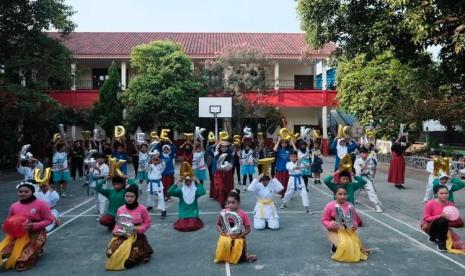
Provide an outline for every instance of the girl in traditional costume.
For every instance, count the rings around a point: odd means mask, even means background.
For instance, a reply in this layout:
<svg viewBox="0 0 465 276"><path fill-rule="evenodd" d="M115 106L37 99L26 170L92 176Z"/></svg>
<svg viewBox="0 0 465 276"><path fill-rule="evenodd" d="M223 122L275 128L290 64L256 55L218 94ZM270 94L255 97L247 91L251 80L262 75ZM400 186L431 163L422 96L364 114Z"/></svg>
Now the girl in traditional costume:
<svg viewBox="0 0 465 276"><path fill-rule="evenodd" d="M359 226L355 218L356 214L355 207L346 200L347 196L347 189L343 186L339 186L335 188L335 200L328 203L324 208L321 220L323 225L328 231L328 239L331 243L331 252L333 260L344 262L358 262L363 260L367 260L369 251L364 249L361 241L356 231Z"/></svg>
<svg viewBox="0 0 465 276"><path fill-rule="evenodd" d="M434 194L438 197L430 200L424 205L423 218L421 225L422 230L426 232L430 236L429 241L436 243L439 251L446 251L452 253L465 254L465 243L460 238L451 228L461 228L465 226L463 220L457 213L455 218L452 218L451 214L445 211L446 208L456 207L453 202L448 201L449 195L449 189L443 185L434 186Z"/></svg>
<svg viewBox="0 0 465 276"><path fill-rule="evenodd" d="M175 184L170 187L168 191L169 195L179 198L179 219L174 223L173 228L182 232L187 232L196 231L204 227L202 220L199 217L198 198L206 194L204 186L200 184L198 180L194 175L189 163L185 162L182 165L180 173L181 181L180 180L181 187Z"/></svg>
<svg viewBox="0 0 465 276"><path fill-rule="evenodd" d="M358 147L357 143L353 139L348 143L346 139L344 138L337 138L333 140L333 142L331 146L331 150L336 153L335 167L335 171L339 170L339 165L341 160L346 154L350 154L355 151Z"/></svg>
<svg viewBox="0 0 465 276"><path fill-rule="evenodd" d="M144 206L138 203L139 190L137 185L130 185L125 191L125 205L121 206L117 211L117 219L121 223L117 223L113 231L113 237L108 246L106 254L108 258L105 268L108 270L122 270L126 268L130 268L140 263L147 263L153 253L152 249L144 233L151 228L151 219L150 215ZM133 229L124 229L129 225L133 226ZM130 222L123 222L124 219L128 219Z"/></svg>
<svg viewBox="0 0 465 276"><path fill-rule="evenodd" d="M278 140L274 146L273 150L275 153L276 162L275 171L275 176L278 181L284 186L284 190L280 192L282 199L284 196L284 194L287 189L289 178L289 174L286 168L286 164L290 161L289 156L291 149L296 151L297 149L293 141L291 139L290 141L282 139L280 136Z"/></svg>
<svg viewBox="0 0 465 276"><path fill-rule="evenodd" d="M215 260L216 263L225 262L232 264L236 264L240 262L253 262L257 260L257 256L247 254L246 247L247 249L246 237L251 231L251 225L249 217L244 211L240 209L240 190L233 190L227 195L226 209L222 210L219 217L217 218L216 227L220 235L217 244ZM235 233L231 233L226 230L228 223L230 228L232 223L238 223L243 226ZM224 212L234 212L231 214L235 217L236 221L230 221L230 216L221 217Z"/></svg>
<svg viewBox="0 0 465 276"><path fill-rule="evenodd" d="M47 236L45 228L54 222L54 218L47 203L34 197L35 187L31 184L27 183L23 183L18 186L18 195L20 200L11 205L7 217L20 216L24 217L23 227L22 231L24 231L20 237L14 237L8 234L0 244L0 255L7 258L2 266L7 269L15 269L21 271L29 269L33 267L41 254L43 253L43 248L45 244Z"/></svg>
<svg viewBox="0 0 465 276"><path fill-rule="evenodd" d="M160 157L160 158L163 162L165 165L165 167L162 173L162 179L164 199L165 201L169 201L169 195L166 193L169 188L174 182L174 177L175 169L174 164L175 154L176 152L174 144L173 145L170 141L169 143L165 144L161 147L162 151ZM192 163L192 159L191 162L189 163Z"/></svg>
<svg viewBox="0 0 465 276"><path fill-rule="evenodd" d="M275 178L271 179L268 175L260 175L258 179L254 179L250 185L249 184L248 190L256 194L257 201L254 210L254 221L253 225L254 229L261 230L265 229L267 227L273 230L279 229L279 217L277 213L275 205L273 201L273 196L279 193L284 189L281 183Z"/></svg>
<svg viewBox="0 0 465 276"><path fill-rule="evenodd" d="M226 141L221 141L217 146L215 153L215 158L214 162L216 162L217 166L214 177L215 189L215 198L221 206L224 209L228 193L234 188L234 176L233 157L230 152L229 147L230 147L230 143Z"/></svg>

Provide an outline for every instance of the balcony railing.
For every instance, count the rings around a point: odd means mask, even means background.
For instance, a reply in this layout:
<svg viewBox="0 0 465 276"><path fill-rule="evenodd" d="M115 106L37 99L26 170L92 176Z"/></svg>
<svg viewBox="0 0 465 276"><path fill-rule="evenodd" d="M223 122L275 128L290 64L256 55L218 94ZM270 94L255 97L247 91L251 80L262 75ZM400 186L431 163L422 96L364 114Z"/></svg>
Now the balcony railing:
<svg viewBox="0 0 465 276"><path fill-rule="evenodd" d="M76 85L76 89L80 90L89 89L93 89L93 81L91 80L81 80L77 79L75 83Z"/></svg>
<svg viewBox="0 0 465 276"><path fill-rule="evenodd" d="M312 84L304 83L302 82L296 83L295 80L286 80L280 79L279 82L279 89L288 90L321 90L322 88L322 81L318 79L314 79ZM327 90L335 90L336 88L334 78L330 77L328 77L327 82ZM274 89L275 85L275 81L271 80L272 81L268 80L266 82L266 88L269 89Z"/></svg>

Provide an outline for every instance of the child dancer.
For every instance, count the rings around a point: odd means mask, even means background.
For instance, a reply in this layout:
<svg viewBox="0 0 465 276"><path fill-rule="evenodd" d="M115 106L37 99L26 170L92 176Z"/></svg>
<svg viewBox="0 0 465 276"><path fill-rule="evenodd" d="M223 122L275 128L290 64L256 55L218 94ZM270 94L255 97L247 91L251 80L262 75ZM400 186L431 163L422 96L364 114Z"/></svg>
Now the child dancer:
<svg viewBox="0 0 465 276"><path fill-rule="evenodd" d="M113 177L112 180L113 189L107 189L102 186L106 183L106 180L98 180L95 189L95 191L99 193L108 199L109 203L108 209L106 214L102 215L99 220L100 224L107 227L109 231L112 231L116 223L115 221L116 213L118 208L125 204L124 196L125 192L126 180L120 177Z"/></svg>
<svg viewBox="0 0 465 276"><path fill-rule="evenodd" d="M454 192L455 192L465 187L465 181L458 178L450 178L446 173L442 172L439 176L438 179L433 180L433 188L442 185L447 187L449 191L448 195L449 193L448 201L453 202L454 202Z"/></svg>
<svg viewBox="0 0 465 276"><path fill-rule="evenodd" d="M267 175L260 175L258 179L254 179L250 185L249 184L248 190L255 193L257 200L254 210L254 223L253 225L254 229L261 230L265 229L267 227L273 230L279 230L279 217L276 211L275 205L273 201L273 195L278 193L284 189L282 185L279 181L274 178L272 179Z"/></svg>
<svg viewBox="0 0 465 276"><path fill-rule="evenodd" d="M108 246L107 252L106 254L108 259L105 268L108 270L123 270L127 268L130 268L140 263L147 263L153 253L152 249L144 233L151 228L151 219L150 215L144 206L138 203L139 189L136 185L130 185L125 191L125 204L117 209L117 216L126 215L130 216L135 227L134 232L129 234L124 232L121 226L117 223L113 231L113 237Z"/></svg>
<svg viewBox="0 0 465 276"><path fill-rule="evenodd" d="M367 192L368 197L375 206L376 212L380 213L383 212L380 201L377 195L374 185L374 181L375 181L374 177L377 163L370 157L368 155L368 149L362 146L359 150L360 157L355 160L354 167L357 176L362 178L368 183L364 187Z"/></svg>
<svg viewBox="0 0 465 276"><path fill-rule="evenodd" d="M59 213L55 207L58 202L60 198L58 193L56 191L52 190L49 184L50 183L45 182L44 183L40 183L39 187L39 191L35 191L34 195L38 199L42 200L47 203L49 207L54 218L54 221L50 224L45 227L46 232L49 232L55 228L55 226L59 226L61 223L59 219L58 218Z"/></svg>
<svg viewBox="0 0 465 276"><path fill-rule="evenodd" d="M230 143L226 141L221 141L217 146L215 153L215 160L213 161L217 163L217 168L215 172L214 178L215 188L215 198L221 206L224 209L228 193L234 188L234 167L232 167L233 157L230 153L229 149ZM224 164L218 164L219 159L223 154L227 154L223 162L228 162L230 166L220 167Z"/></svg>
<svg viewBox="0 0 465 276"><path fill-rule="evenodd" d="M297 150L293 141L290 141L291 145L289 145L289 141L283 139L279 136L278 140L274 146L273 150L275 153L276 162L275 171L275 176L278 181L283 185L284 189L281 193L281 198L285 197L284 196L284 192L287 191L287 187L289 179L289 174L287 168L286 170L286 165L289 161L289 155L291 148L295 151Z"/></svg>
<svg viewBox="0 0 465 276"><path fill-rule="evenodd" d="M202 184L199 184L198 178L195 178L187 162L184 162L180 171L189 170L188 174L182 175L180 177L185 179L180 181L181 187L175 184L170 187L168 191L169 195L179 198L179 219L174 223L173 228L182 232L187 232L196 231L204 227L203 221L199 218L198 198L206 194L205 190Z"/></svg>
<svg viewBox="0 0 465 276"><path fill-rule="evenodd" d="M353 212L353 216L357 217L355 207L347 201L347 191L345 186L338 186L334 189L335 199L327 204L324 209L321 220L322 224L328 231L328 239L331 243L331 249L332 259L341 262L358 262L363 260L367 260L369 251L363 248L362 243L356 231L359 226L356 219L352 216L352 225L339 224L336 220L336 207L342 209L344 216L350 214L350 208Z"/></svg>
<svg viewBox="0 0 465 276"><path fill-rule="evenodd" d="M347 171L337 171L334 173L339 175L339 183L337 184L333 182L333 176L327 176L324 180L325 185L334 193L335 189L339 186L337 185L345 186L347 191L347 201L348 201L353 204L355 203L354 196L355 192L365 186L367 182L361 177L360 176L356 176L354 177L356 181L355 182L351 182L351 173Z"/></svg>
<svg viewBox="0 0 465 276"><path fill-rule="evenodd" d="M126 140L122 138L122 142L118 142L116 145L116 149L114 151L113 149L112 155L119 160L128 160L128 155L126 149ZM121 165L120 169L126 176L127 174L127 162L125 162L125 163ZM112 144L112 148L114 148L115 141L113 139Z"/></svg>
<svg viewBox="0 0 465 276"><path fill-rule="evenodd" d="M426 170L429 174L428 181L426 185L425 195L424 196L423 203L425 203L431 199L433 198L433 184L434 180L438 177L434 174L434 159L438 157L439 157L439 151L435 150L431 150L431 156L430 156L432 160L428 161L426 166Z"/></svg>
<svg viewBox="0 0 465 276"><path fill-rule="evenodd" d="M227 197L227 207L221 211L229 211L234 212L239 216L243 226L240 234L233 234L226 232L221 223L230 223L229 220L226 222L222 222L222 218L220 216L217 218L216 227L220 235L217 245L215 260L216 263L225 262L232 264L236 264L240 262L253 262L257 260L257 256L246 254L246 237L251 231L250 220L248 216L244 211L240 209L240 190L236 190L230 191Z"/></svg>
<svg viewBox="0 0 465 276"><path fill-rule="evenodd" d="M3 267L6 269L14 269L18 271L23 271L33 267L42 253L47 237L45 228L53 222L54 218L47 203L34 197L35 187L31 184L27 183L23 183L18 186L18 196L20 200L11 205L8 212L8 218L17 215L24 216L26 219L23 224L23 228L27 233L21 237L16 238L7 234L5 238L0 243L0 254L3 259Z"/></svg>
<svg viewBox="0 0 465 276"><path fill-rule="evenodd" d="M312 156L312 160L311 171L313 174L314 180L314 184L321 184L321 179L320 177L322 172L323 172L322 168L323 160L321 154L321 150L318 148L317 148L313 150Z"/></svg>
<svg viewBox="0 0 465 276"><path fill-rule="evenodd" d="M168 195L167 191L169 188L174 182L174 172L175 168L174 167L175 149L174 145L170 140L169 144L164 144L162 147L162 153L160 157L163 162L165 166L165 167L162 173L163 192L164 196L164 201L170 201L169 195ZM192 158L190 163L191 164L192 162Z"/></svg>
<svg viewBox="0 0 465 276"><path fill-rule="evenodd" d="M208 168L208 169L210 184L209 198L214 199L215 198L215 194L214 175L216 170L215 153L216 147L217 145L215 141L211 141L209 140L207 145L206 156L206 160Z"/></svg>
<svg viewBox="0 0 465 276"><path fill-rule="evenodd" d="M299 147L297 152L298 154L298 159L301 166L302 177L304 181L306 189L308 193L308 185L309 177L311 177L311 162L310 153L307 142L303 140L299 143Z"/></svg>
<svg viewBox="0 0 465 276"><path fill-rule="evenodd" d="M96 162L94 166L89 168L89 173L90 181L89 179L90 184L89 185L90 193L94 196L95 200L96 208L97 212L101 217L105 213L105 209L106 197L94 191L96 187L97 181L103 181L102 186L106 186L106 179L109 173L109 168L105 161L105 156L99 152L96 156Z"/></svg>
<svg viewBox="0 0 465 276"><path fill-rule="evenodd" d="M232 153L234 162L234 170L236 173L237 179L240 186L241 180L241 145L239 144L234 144L233 147L234 148Z"/></svg>
<svg viewBox="0 0 465 276"><path fill-rule="evenodd" d="M254 151L251 146L250 143L245 143L243 148L240 152L240 170L242 177L243 192L244 190L245 192L247 188L246 183L247 185L247 177L249 178L249 182L251 183L253 179L253 175L255 172L255 164L256 162L255 155Z"/></svg>
<svg viewBox="0 0 465 276"><path fill-rule="evenodd" d="M183 162L187 162L191 165L192 165L193 159L193 146L191 142L189 141L185 141L180 147L180 151L181 149L183 154L182 157ZM172 182L170 185L171 186Z"/></svg>
<svg viewBox="0 0 465 276"><path fill-rule="evenodd" d="M137 178L139 182L139 192L141 195L141 188L145 180L146 182L147 180L147 174L146 170L147 164L149 160L148 149L148 147L146 143L144 143L139 146L138 151L138 159L137 174Z"/></svg>
<svg viewBox="0 0 465 276"><path fill-rule="evenodd" d="M336 153L335 168L336 172L339 168L340 161L346 154L350 154L356 150L358 146L356 142L352 139L348 145L346 139L342 138L335 138L331 146L332 151Z"/></svg>
<svg viewBox="0 0 465 276"><path fill-rule="evenodd" d="M307 213L312 214L312 212L309 207L309 202L307 190L305 188L302 176L301 167L298 161L297 152L295 151L291 151L290 156L289 154L290 160L286 165L286 169L288 170L290 176L288 182L287 189L284 196L282 204L280 208L282 209L286 208L286 204L291 200L295 192L300 192L301 200L302 198L302 203L305 208Z"/></svg>
<svg viewBox="0 0 465 276"><path fill-rule="evenodd" d="M67 182L70 178L68 167L68 155L67 151L68 147L66 140L63 140L63 142L58 142L53 144L53 154L52 161L53 181L58 190L60 196L64 197L68 196L66 194Z"/></svg>
<svg viewBox="0 0 465 276"><path fill-rule="evenodd" d="M147 165L148 178L148 182L147 191L148 192L147 199L147 210L149 211L153 209L155 202L155 197L159 198L158 199L158 204L157 209L161 210L161 218L164 219L166 218L165 204L165 200L163 189L164 191L164 186L162 182L162 175L166 167L165 163L161 160L157 151L151 159Z"/></svg>
<svg viewBox="0 0 465 276"><path fill-rule="evenodd" d="M28 160L23 160L18 159L17 168L17 172L23 175L24 177L24 182L29 182L33 180L33 173L35 168L38 168L41 172L42 173L44 169L42 162L35 158L32 158Z"/></svg>
<svg viewBox="0 0 465 276"><path fill-rule="evenodd" d="M461 228L465 226L462 218L451 220L448 215L443 212L444 208L451 206L456 207L454 203L449 201L449 189L443 185L438 185L434 187L435 199L431 199L424 205L423 218L421 225L422 230L426 232L430 236L429 241L436 243L439 251L455 253L461 254L465 254L465 244L455 232L451 228Z"/></svg>
<svg viewBox="0 0 465 276"><path fill-rule="evenodd" d="M195 175L199 182L203 185L206 178L207 170L207 166L205 162L205 153L202 142L196 142L195 145L193 157L193 167Z"/></svg>

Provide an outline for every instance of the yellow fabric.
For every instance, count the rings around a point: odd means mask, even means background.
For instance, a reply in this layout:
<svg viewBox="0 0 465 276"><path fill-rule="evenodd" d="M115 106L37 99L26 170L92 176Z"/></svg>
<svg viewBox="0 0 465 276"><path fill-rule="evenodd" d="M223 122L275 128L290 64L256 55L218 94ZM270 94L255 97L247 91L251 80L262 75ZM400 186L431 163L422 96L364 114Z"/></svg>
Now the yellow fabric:
<svg viewBox="0 0 465 276"><path fill-rule="evenodd" d="M232 264L237 264L239 261L242 254L243 249L244 241L243 239L235 239L233 247L232 244L233 239L230 237L221 235L218 240L216 251L215 261L216 263L220 262L224 262Z"/></svg>
<svg viewBox="0 0 465 276"><path fill-rule="evenodd" d="M0 244L0 252L2 252L6 246L8 246L11 241L14 241L14 246L7 260L2 266L6 269L14 268L16 264L17 259L21 256L21 254L24 248L29 242L29 235L27 234L22 237L17 239L16 239L8 235L6 236Z"/></svg>
<svg viewBox="0 0 465 276"><path fill-rule="evenodd" d="M461 254L465 255L465 250L455 249L452 248L453 244L453 240L450 232L447 233L446 248L448 253Z"/></svg>
<svg viewBox="0 0 465 276"><path fill-rule="evenodd" d="M368 256L367 254L363 252L362 248L362 244L356 232L352 230L344 229L338 229L337 232L339 241L337 245L337 251L333 254L332 259L337 261L346 262L358 262L362 260L367 260Z"/></svg>
<svg viewBox="0 0 465 276"><path fill-rule="evenodd" d="M275 208L274 203L272 199L258 199L259 207L259 218L263 219L265 215L265 205L272 205L274 210Z"/></svg>
<svg viewBox="0 0 465 276"><path fill-rule="evenodd" d="M129 257L131 252L132 244L136 241L137 237L135 233L131 235L115 250L107 261L105 268L107 270L124 270L125 268L124 264ZM115 237L108 243L111 244L114 240L119 239Z"/></svg>

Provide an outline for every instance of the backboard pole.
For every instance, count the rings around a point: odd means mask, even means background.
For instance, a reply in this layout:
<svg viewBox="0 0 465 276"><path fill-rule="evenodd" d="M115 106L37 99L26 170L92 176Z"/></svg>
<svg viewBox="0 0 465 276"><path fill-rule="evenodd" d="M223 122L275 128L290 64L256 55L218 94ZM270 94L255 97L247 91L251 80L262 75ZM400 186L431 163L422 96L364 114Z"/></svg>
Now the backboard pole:
<svg viewBox="0 0 465 276"><path fill-rule="evenodd" d="M215 136L218 140L218 122L217 113L214 114L215 124Z"/></svg>

